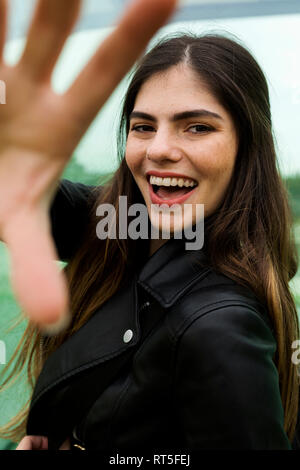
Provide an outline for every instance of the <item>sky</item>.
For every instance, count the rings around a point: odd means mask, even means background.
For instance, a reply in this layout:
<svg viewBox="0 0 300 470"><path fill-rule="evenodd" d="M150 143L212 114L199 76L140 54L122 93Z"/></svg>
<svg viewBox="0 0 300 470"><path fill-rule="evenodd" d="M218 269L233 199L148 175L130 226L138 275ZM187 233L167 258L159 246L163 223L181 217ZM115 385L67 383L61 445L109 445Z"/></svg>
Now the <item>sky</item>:
<svg viewBox="0 0 300 470"><path fill-rule="evenodd" d="M258 61L265 73L269 84L273 122L278 149L279 164L282 174L288 175L300 172L300 45L300 17L299 13L289 15L259 16L250 17L209 19L201 21L189 21L172 23L162 29L156 38L169 32L181 30L203 33L211 31L235 35L248 47ZM125 79L104 107L76 149L75 158L89 171L106 173L114 170L117 166L116 153L116 132L119 112L126 85ZM110 32L110 27L91 29L91 20L99 10L99 0L88 0L85 6L86 10L80 28L85 30L78 31L70 37L55 70L53 77L53 87L61 93L72 81L102 40ZM27 11L20 7L12 10L11 27L11 37L22 35L15 33L24 31L32 2L27 0ZM109 24L125 0L110 0L110 2L101 2L103 24ZM7 46L6 55L8 62L14 63L22 51L23 39L11 39ZM184 0L188 3L203 3L203 0ZM17 0L13 0L12 4L25 5ZM221 3L225 0L215 0Z"/></svg>

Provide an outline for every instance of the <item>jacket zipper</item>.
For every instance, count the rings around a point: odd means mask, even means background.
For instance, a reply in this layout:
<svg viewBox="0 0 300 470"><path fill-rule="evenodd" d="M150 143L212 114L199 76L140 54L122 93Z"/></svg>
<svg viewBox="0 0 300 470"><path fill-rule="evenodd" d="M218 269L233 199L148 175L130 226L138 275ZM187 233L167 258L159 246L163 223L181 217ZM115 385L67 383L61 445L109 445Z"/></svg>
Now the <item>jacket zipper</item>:
<svg viewBox="0 0 300 470"><path fill-rule="evenodd" d="M146 301L141 307L138 312L140 314L143 309L145 309L145 308L150 306L150 302L148 301Z"/></svg>

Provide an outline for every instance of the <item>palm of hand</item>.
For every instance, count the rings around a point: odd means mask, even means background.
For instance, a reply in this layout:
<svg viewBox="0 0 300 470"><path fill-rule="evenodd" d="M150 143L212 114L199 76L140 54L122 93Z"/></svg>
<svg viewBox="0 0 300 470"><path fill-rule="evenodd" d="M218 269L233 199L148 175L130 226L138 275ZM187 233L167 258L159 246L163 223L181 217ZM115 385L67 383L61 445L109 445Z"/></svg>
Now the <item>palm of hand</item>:
<svg viewBox="0 0 300 470"><path fill-rule="evenodd" d="M16 67L9 67L3 60L3 50L5 38L6 0L0 0L0 79L5 82L7 91L6 104L0 106L0 236L7 245L11 259L11 281L17 300L32 321L40 325L51 324L63 318L68 308L68 295L65 279L53 261L58 257L50 234L49 209L57 188L60 177L78 143L103 104L143 50L151 37L174 10L177 0L138 0L132 3L126 11L118 26L104 42L68 90L62 95L56 95L50 85L52 72L64 44L78 16L81 4L81 0L70 0L64 3L59 0L39 0L36 9L22 57Z"/></svg>

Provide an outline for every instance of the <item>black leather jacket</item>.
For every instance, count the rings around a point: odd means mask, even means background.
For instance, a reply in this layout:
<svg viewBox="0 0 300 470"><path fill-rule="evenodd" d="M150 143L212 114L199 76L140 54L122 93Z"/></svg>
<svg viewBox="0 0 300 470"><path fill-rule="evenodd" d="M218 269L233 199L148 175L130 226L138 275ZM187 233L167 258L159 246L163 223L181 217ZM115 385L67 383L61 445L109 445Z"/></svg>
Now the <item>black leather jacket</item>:
<svg viewBox="0 0 300 470"><path fill-rule="evenodd" d="M204 251L186 251L182 240L170 240L150 258L139 272L135 273L109 301L103 305L83 327L50 356L45 365L35 388L26 433L48 435L53 448L57 448L69 434L73 434L73 441L85 448L106 451L114 449L174 449L200 450L205 449L292 449L283 427L283 409L280 396L277 370L273 361L276 345L268 315L250 291L211 269ZM89 191L87 187L64 181L52 206L52 224L60 222L60 227L53 227L54 238L61 254L64 250L62 240L85 216L82 210Z"/></svg>

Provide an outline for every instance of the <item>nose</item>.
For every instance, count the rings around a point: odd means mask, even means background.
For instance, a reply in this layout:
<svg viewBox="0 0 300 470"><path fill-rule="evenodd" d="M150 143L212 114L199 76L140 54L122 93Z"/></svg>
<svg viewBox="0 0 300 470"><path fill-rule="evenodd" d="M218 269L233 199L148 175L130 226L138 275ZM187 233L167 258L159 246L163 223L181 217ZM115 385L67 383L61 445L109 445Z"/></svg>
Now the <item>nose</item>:
<svg viewBox="0 0 300 470"><path fill-rule="evenodd" d="M171 133L165 130L157 130L154 135L149 144L146 151L146 158L152 162L161 163L165 161L169 161L176 162L181 160L182 156L182 151L179 146L176 137Z"/></svg>

